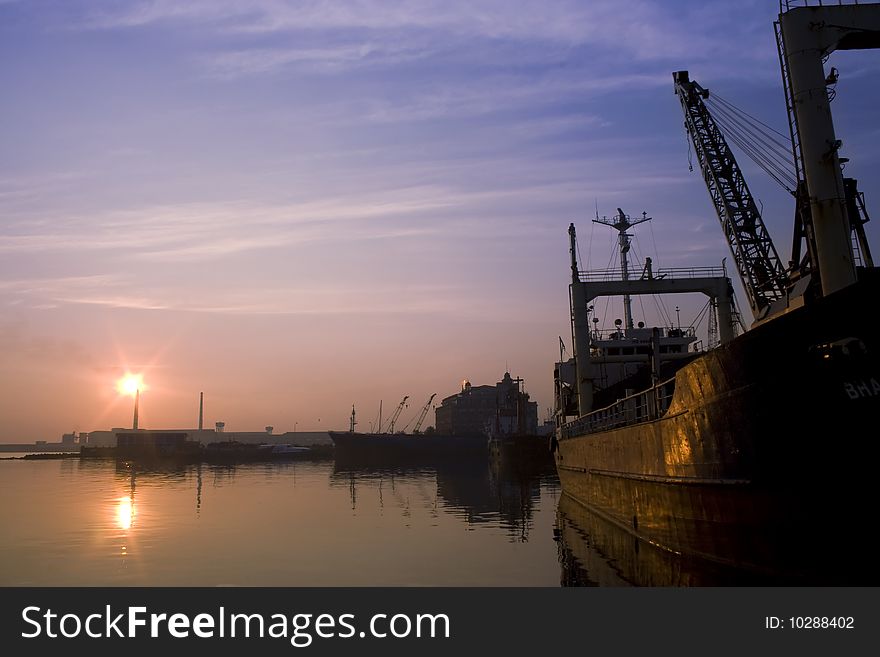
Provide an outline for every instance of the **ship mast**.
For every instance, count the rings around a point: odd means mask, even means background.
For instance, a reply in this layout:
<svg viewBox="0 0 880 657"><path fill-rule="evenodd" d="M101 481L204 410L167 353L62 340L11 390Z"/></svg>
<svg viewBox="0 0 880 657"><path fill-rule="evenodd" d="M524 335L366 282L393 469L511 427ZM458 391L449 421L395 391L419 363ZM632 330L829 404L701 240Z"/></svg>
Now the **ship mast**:
<svg viewBox="0 0 880 657"><path fill-rule="evenodd" d="M590 357L590 347L589 328L587 314L587 299L584 286L581 282L577 259L577 242L575 225L571 223L568 230L570 245L571 266L572 282L570 288L570 297L573 344L576 365L577 393L579 415L584 415L592 410L593 400L593 375Z"/></svg>
<svg viewBox="0 0 880 657"><path fill-rule="evenodd" d="M610 277L607 271L580 271L578 266L576 232L575 226L571 224L568 229L571 273L570 295L571 323L574 351L574 375L563 383L576 389L578 415L583 416L593 411L595 383L602 380L601 371L597 365L610 362L645 362L645 353L624 353L606 354L612 360L603 360L604 356L600 353L602 340L597 336L592 345L589 327L589 305L596 297L629 297L633 295L700 293L709 297L717 308L720 343L725 343L734 338L732 318L733 313L732 288L723 268L696 270L662 270L659 275L629 277L627 252L631 243L626 229L649 220L645 212L640 219L633 221L619 209L619 215L610 221L596 221L617 228L621 235L620 242L624 278ZM628 336L614 335L610 341L623 341L630 350L634 347L632 339L646 341L646 335L632 328L632 313L628 310ZM684 335L664 337L674 342L682 340ZM610 345L619 349L621 344ZM688 344L689 340L685 340L681 345Z"/></svg>
<svg viewBox="0 0 880 657"><path fill-rule="evenodd" d="M642 218L634 221L618 207L618 214L610 219L606 217L597 217L592 221L615 228L619 233L618 237L620 256L621 275L623 281L629 281L628 253L631 247L631 235L626 232L636 225L649 221L652 217L647 217L647 213L643 211ZM631 297L628 293L623 296L624 304L625 325L627 329L634 329L631 305Z"/></svg>

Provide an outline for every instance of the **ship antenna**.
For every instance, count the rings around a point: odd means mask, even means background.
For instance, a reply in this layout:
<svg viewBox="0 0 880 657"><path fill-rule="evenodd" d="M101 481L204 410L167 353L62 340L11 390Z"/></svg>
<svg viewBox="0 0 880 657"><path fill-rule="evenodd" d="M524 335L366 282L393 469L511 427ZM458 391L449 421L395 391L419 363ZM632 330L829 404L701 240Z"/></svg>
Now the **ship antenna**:
<svg viewBox="0 0 880 657"><path fill-rule="evenodd" d="M620 256L621 274L624 281L629 280L629 272L628 253L631 247L631 235L626 231L637 225L651 220L644 211L641 219L632 220L630 216L625 214L621 208L617 208L618 214L610 219L604 218L594 220L594 223L599 223L613 228L618 231L618 237ZM625 323L627 329L632 329L634 325L632 315L630 295L624 294L624 301Z"/></svg>

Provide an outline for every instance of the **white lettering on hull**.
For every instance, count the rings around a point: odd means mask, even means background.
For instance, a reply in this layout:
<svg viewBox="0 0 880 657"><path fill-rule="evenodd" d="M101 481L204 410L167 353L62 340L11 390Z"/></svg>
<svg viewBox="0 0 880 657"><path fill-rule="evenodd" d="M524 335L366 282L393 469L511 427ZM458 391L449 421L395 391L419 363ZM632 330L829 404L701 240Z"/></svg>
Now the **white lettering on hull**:
<svg viewBox="0 0 880 657"><path fill-rule="evenodd" d="M852 400L868 397L880 397L880 383L877 379L872 377L868 380L861 379L851 382L844 382L844 389L849 398Z"/></svg>

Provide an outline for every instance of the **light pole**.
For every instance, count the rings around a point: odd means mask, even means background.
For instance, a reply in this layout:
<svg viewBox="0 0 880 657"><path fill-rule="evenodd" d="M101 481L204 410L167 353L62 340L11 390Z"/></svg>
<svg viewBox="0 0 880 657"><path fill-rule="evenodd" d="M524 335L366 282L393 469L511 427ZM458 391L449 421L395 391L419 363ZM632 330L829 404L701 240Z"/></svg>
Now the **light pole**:
<svg viewBox="0 0 880 657"><path fill-rule="evenodd" d="M142 375L134 375L127 372L124 377L118 380L116 384L116 389L119 394L125 396L130 395L135 398L134 404L133 419L132 425L134 430L138 430L139 395L141 387L147 388L143 382Z"/></svg>
<svg viewBox="0 0 880 657"><path fill-rule="evenodd" d="M294 433L296 433L298 422L295 422L294 431Z"/></svg>

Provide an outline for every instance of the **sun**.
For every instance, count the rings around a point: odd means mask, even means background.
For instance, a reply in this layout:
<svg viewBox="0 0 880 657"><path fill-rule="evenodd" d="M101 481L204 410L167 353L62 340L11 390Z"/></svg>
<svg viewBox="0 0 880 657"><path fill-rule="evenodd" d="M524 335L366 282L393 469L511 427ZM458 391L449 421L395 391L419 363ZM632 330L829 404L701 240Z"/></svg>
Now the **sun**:
<svg viewBox="0 0 880 657"><path fill-rule="evenodd" d="M117 390L120 394L134 396L140 390L144 389L143 377L140 375L126 374L125 376L118 380L116 386Z"/></svg>

